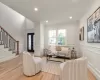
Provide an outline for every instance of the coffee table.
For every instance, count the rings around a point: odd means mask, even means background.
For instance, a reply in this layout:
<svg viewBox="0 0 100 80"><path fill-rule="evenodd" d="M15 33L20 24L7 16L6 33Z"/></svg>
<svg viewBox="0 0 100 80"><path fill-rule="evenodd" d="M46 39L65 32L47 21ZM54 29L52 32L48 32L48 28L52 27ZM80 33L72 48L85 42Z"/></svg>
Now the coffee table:
<svg viewBox="0 0 100 80"><path fill-rule="evenodd" d="M65 63L66 59L68 59L66 56L66 54L61 55L57 54L48 54L47 57L47 61L53 61L57 62L61 62L63 61L51 60L51 58L65 59L64 60Z"/></svg>

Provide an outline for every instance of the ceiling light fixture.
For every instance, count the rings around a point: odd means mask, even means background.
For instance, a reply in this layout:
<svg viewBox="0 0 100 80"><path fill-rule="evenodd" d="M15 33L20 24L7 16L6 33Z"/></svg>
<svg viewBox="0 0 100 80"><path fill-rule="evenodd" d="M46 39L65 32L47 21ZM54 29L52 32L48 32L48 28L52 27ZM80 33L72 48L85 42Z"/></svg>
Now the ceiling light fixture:
<svg viewBox="0 0 100 80"><path fill-rule="evenodd" d="M72 16L70 16L69 19L72 19Z"/></svg>
<svg viewBox="0 0 100 80"><path fill-rule="evenodd" d="M48 20L46 20L46 23L48 23Z"/></svg>
<svg viewBox="0 0 100 80"><path fill-rule="evenodd" d="M35 11L38 11L38 8L34 8Z"/></svg>

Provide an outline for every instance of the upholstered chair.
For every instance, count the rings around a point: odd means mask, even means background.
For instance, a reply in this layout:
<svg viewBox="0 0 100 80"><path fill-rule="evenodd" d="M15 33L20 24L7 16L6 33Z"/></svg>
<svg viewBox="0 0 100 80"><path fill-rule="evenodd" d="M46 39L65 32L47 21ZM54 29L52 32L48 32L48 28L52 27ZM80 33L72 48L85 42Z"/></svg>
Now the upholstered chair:
<svg viewBox="0 0 100 80"><path fill-rule="evenodd" d="M60 76L60 80L88 80L88 79L87 75L88 77L87 70L87 58L81 58L74 60L70 60L60 64L61 73Z"/></svg>
<svg viewBox="0 0 100 80"><path fill-rule="evenodd" d="M24 75L28 76L32 76L41 71L42 67L41 69L41 63L42 59L41 58L32 56L31 54L27 52L23 52L23 71Z"/></svg>

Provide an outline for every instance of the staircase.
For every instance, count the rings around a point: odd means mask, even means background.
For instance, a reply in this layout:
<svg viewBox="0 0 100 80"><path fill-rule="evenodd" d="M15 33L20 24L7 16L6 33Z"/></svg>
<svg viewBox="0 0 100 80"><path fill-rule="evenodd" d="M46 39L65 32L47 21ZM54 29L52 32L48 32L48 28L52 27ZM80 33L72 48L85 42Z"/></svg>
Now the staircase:
<svg viewBox="0 0 100 80"><path fill-rule="evenodd" d="M17 41L5 30L0 26L0 62L2 62L13 58L17 55L19 55L19 41Z"/></svg>

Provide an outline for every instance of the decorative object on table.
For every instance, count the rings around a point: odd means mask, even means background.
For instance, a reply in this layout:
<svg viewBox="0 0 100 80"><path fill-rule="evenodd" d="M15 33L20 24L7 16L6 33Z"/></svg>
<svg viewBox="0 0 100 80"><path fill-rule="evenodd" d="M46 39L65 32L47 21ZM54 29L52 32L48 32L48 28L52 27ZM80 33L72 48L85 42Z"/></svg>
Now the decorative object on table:
<svg viewBox="0 0 100 80"><path fill-rule="evenodd" d="M87 20L87 41L90 43L100 43L100 6Z"/></svg>
<svg viewBox="0 0 100 80"><path fill-rule="evenodd" d="M71 59L76 59L77 58L75 48L73 46L73 49L71 51Z"/></svg>
<svg viewBox="0 0 100 80"><path fill-rule="evenodd" d="M84 40L84 28L83 26L80 30L79 36L79 40L82 41Z"/></svg>

